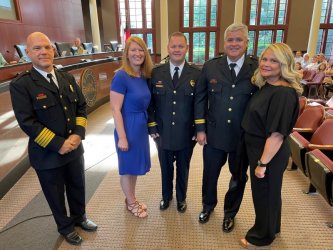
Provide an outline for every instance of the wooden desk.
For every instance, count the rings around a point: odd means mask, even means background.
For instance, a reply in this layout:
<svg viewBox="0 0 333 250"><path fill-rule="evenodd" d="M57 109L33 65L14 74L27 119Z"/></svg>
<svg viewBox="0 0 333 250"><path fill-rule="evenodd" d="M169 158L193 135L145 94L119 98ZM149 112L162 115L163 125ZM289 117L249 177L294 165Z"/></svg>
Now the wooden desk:
<svg viewBox="0 0 333 250"><path fill-rule="evenodd" d="M58 57L54 59L54 64L57 65L61 65L65 66L68 65L77 64L81 62L83 60L89 60L104 59L110 57L121 57L122 53L120 52L104 52L100 53L83 55L80 55L64 57ZM0 67L0 84L5 81L12 79L17 75L22 72L26 70L28 70L32 67L30 62L26 63L20 63L7 65L3 67Z"/></svg>

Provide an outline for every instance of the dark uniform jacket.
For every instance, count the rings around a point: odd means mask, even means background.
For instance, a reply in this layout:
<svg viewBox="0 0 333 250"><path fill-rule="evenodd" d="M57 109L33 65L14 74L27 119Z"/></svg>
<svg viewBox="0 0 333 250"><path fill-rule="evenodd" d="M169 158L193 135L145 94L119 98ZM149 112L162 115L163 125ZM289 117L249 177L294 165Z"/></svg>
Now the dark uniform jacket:
<svg viewBox="0 0 333 250"><path fill-rule="evenodd" d="M258 65L257 59L246 56L244 63L234 82L232 82L232 78L227 60L227 56L223 56L212 59L206 62L203 67L197 86L197 90L195 104L195 116L196 132L203 131L207 133L207 143L213 147L228 152L235 152L239 141L241 127L241 121L247 104L251 96L257 89L254 85L252 85L250 80Z"/></svg>
<svg viewBox="0 0 333 250"><path fill-rule="evenodd" d="M196 85L200 72L198 68L185 62L184 67L179 78L177 86L174 88L170 72L170 64L168 63L160 65L153 69L152 76L150 83L150 88L152 93L152 97L150 105L148 109L149 118L148 121L149 133L159 133L160 136L157 142L163 149L176 151L177 150L181 150L191 145L193 136L195 135L194 118L194 97Z"/></svg>
<svg viewBox="0 0 333 250"><path fill-rule="evenodd" d="M78 134L83 140L85 136L85 130L87 122L86 115L86 103L83 95L73 76L65 72L55 71L59 88L55 85L47 81L39 72L33 68L29 71L22 73L10 83L10 90L13 108L16 118L21 128L29 137L29 142L28 149L30 162L33 167L37 169L50 169L60 167L82 155L84 150L82 144L75 150L65 155L60 155L58 152L67 138L72 134Z"/></svg>

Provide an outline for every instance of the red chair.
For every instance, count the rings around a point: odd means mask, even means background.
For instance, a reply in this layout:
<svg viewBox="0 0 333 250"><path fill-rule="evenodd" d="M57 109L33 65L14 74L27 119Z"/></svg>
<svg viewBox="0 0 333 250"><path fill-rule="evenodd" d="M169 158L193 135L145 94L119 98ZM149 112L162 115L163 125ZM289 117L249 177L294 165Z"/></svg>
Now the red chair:
<svg viewBox="0 0 333 250"><path fill-rule="evenodd" d="M314 70L304 70L303 73L302 81L300 82L307 81L311 81L314 77L316 73L316 71Z"/></svg>
<svg viewBox="0 0 333 250"><path fill-rule="evenodd" d="M310 182L317 192L318 191L330 206L333 206L333 161L326 155L318 149L316 149L306 153L305 160L306 166L308 170ZM329 228L333 228L333 223L328 223Z"/></svg>
<svg viewBox="0 0 333 250"><path fill-rule="evenodd" d="M292 164L291 169L300 169L307 177L308 175L306 169L304 160L305 158L305 154L307 151L307 147L309 143L310 137L312 139L314 135L321 125L324 117L324 106L307 106L304 110L302 114L298 118L292 133L290 134L288 139L290 147L292 160Z"/></svg>
<svg viewBox="0 0 333 250"><path fill-rule="evenodd" d="M325 77L325 73L322 71L320 71L316 73L312 80L304 80L300 82L302 83L308 88L308 92L307 97L310 98L318 98L318 90L321 85L322 85L322 81L323 81Z"/></svg>
<svg viewBox="0 0 333 250"><path fill-rule="evenodd" d="M303 111L299 116L294 126L293 131L296 131L302 134L306 139L310 139L315 130L319 127L322 122L323 121L325 112L324 111L324 107L320 105L310 106L312 105L305 105Z"/></svg>
<svg viewBox="0 0 333 250"><path fill-rule="evenodd" d="M307 103L307 98L303 96L300 96L299 99L299 115L302 113Z"/></svg>

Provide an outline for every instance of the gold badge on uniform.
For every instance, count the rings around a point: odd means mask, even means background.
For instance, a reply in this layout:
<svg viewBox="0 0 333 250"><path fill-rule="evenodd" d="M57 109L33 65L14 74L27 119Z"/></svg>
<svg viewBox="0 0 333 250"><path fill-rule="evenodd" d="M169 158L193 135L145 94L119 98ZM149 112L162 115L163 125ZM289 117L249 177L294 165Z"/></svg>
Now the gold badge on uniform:
<svg viewBox="0 0 333 250"><path fill-rule="evenodd" d="M193 88L195 85L195 81L194 80L190 80L190 84Z"/></svg>
<svg viewBox="0 0 333 250"><path fill-rule="evenodd" d="M72 93L73 92L74 92L73 86L70 84L69 87Z"/></svg>

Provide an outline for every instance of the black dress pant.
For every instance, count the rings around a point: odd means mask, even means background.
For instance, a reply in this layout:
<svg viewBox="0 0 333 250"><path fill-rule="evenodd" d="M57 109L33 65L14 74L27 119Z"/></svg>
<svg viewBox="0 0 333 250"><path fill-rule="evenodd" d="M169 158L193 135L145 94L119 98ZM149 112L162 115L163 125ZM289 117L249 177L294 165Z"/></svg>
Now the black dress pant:
<svg viewBox="0 0 333 250"><path fill-rule="evenodd" d="M161 168L162 182L162 196L163 200L172 200L173 190L174 166L174 162L176 162L176 197L178 202L186 201L186 196L188 184L188 178L190 165L190 161L192 156L194 146L194 145L181 150L174 151L168 150L163 149L162 147L158 146L158 152L159 160Z"/></svg>
<svg viewBox="0 0 333 250"><path fill-rule="evenodd" d="M84 164L84 158L82 156L59 168L42 170L36 169L36 172L38 177L44 194L55 219L59 233L65 235L73 231L75 223L80 222L86 219L85 210L85 187ZM65 203L65 191L69 207L69 217L67 214Z"/></svg>
<svg viewBox="0 0 333 250"><path fill-rule="evenodd" d="M267 166L264 178L257 178L254 173L255 169L257 166L257 160L261 157L265 143L264 139L245 134L245 139L250 165L250 171L252 195L255 211L255 217L256 215L254 226L250 229L246 235L246 240L254 245L261 246L270 245L275 238L275 234L280 232L281 224L281 209L282 205L281 194L283 175L288 163L290 152L288 142L285 140L276 154Z"/></svg>
<svg viewBox="0 0 333 250"><path fill-rule="evenodd" d="M234 218L239 210L242 200L244 192L246 181L241 181L237 175L239 172L236 165L236 152L226 152L222 150L211 147L209 144L206 144L203 149L203 153L204 167L203 172L202 195L203 209L207 211L212 211L215 207L218 201L217 196L217 186L220 173L221 169L228 159L229 170L232 175L229 184L229 188L225 196L224 203L224 218Z"/></svg>

